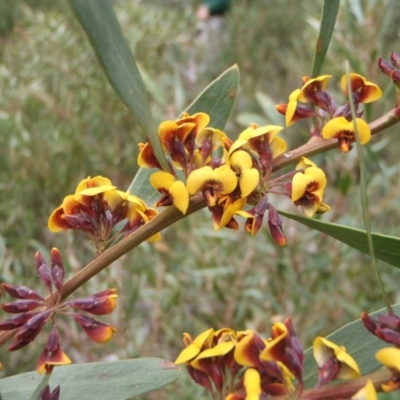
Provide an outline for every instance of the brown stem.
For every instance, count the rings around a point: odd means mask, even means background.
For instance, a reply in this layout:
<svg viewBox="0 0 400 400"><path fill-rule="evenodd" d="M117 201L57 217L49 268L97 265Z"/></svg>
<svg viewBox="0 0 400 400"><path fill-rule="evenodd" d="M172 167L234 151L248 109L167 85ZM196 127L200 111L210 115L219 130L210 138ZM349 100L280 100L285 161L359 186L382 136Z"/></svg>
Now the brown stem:
<svg viewBox="0 0 400 400"><path fill-rule="evenodd" d="M274 161L273 171L276 171L291 164L297 163L302 156L309 157L313 155L328 151L337 147L337 139L324 139L321 137L316 137L314 136L305 144L291 151L289 151L277 157ZM400 118L400 106L393 109L381 117L369 124L372 135L373 135L399 122Z"/></svg>
<svg viewBox="0 0 400 400"><path fill-rule="evenodd" d="M205 207L205 202L202 196L198 195L191 198L189 207L187 213L184 215L174 207L167 207L158 215L138 230L98 256L98 257L89 263L73 277L65 283L62 293L63 300L94 276L113 262L156 233L171 225L181 219ZM332 139L326 140L322 138L312 137L306 144L294 150L285 153L274 160L274 164L273 171L276 171L288 165L293 164L298 162L302 156L308 157L337 147L337 139ZM375 134L400 121L400 107L396 107L383 116L369 124L372 134ZM13 337L19 328L9 331L0 332L0 346Z"/></svg>

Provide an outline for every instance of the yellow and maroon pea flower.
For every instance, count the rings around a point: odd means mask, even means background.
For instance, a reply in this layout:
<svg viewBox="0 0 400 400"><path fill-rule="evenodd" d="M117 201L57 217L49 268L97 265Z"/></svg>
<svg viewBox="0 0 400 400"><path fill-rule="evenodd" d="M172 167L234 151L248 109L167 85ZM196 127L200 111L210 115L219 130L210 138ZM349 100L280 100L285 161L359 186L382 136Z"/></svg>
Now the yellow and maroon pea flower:
<svg viewBox="0 0 400 400"><path fill-rule="evenodd" d="M323 195L327 182L325 174L320 168L314 167L309 167L302 172L300 171L293 176L292 183L292 194L291 198L296 206L300 206L307 217L312 217L315 213L329 210L329 206L325 205L322 201Z"/></svg>
<svg viewBox="0 0 400 400"><path fill-rule="evenodd" d="M129 201L127 207L127 213L126 217L128 221L122 231L126 236L134 232L153 218L158 215L158 211L155 209L147 207L144 202L140 203L136 201ZM161 239L161 235L159 232L147 239L147 241L152 242L156 241ZM130 199L130 195L128 199Z"/></svg>
<svg viewBox="0 0 400 400"><path fill-rule="evenodd" d="M117 304L116 300L118 296L116 293L116 289L109 289L86 297L81 299L78 299L66 302L63 304L76 309L87 312L94 315L104 315L113 312Z"/></svg>
<svg viewBox="0 0 400 400"><path fill-rule="evenodd" d="M272 168L272 160L286 151L287 145L285 141L279 137L275 136L283 129L281 126L269 125L259 127L255 124L251 124L248 128L241 133L236 141L232 145L229 150L229 155L233 154L233 152L243 147L245 147L258 154L260 163L264 168L264 175L266 175L268 179Z"/></svg>
<svg viewBox="0 0 400 400"><path fill-rule="evenodd" d="M156 202L155 207L159 207L173 205L180 211L184 214L186 213L189 203L189 194L187 189L185 185L182 181L176 180L173 175L167 172L161 171L153 173L150 177L150 184L158 191L163 194L162 198Z"/></svg>
<svg viewBox="0 0 400 400"><path fill-rule="evenodd" d="M237 363L242 366L256 368L262 368L262 363L260 359L260 354L266 347L266 340L262 339L257 333L251 330L242 331L234 352L234 357Z"/></svg>
<svg viewBox="0 0 400 400"><path fill-rule="evenodd" d="M368 380L365 386L364 386L351 397L351 400L378 400L378 396L376 391L374 385L371 380Z"/></svg>
<svg viewBox="0 0 400 400"><path fill-rule="evenodd" d="M201 158L201 165L204 166L211 155L215 151L220 148L224 146L224 142L226 138L226 134L222 131L218 129L207 127L209 128L205 128L199 132L196 138L195 143L198 147L198 153Z"/></svg>
<svg viewBox="0 0 400 400"><path fill-rule="evenodd" d="M287 128L300 119L308 118L316 116L317 112L311 107L305 104L298 103L298 97L302 89L295 89L290 95L288 104L280 104L276 105L276 109L280 114L285 115L285 120Z"/></svg>
<svg viewBox="0 0 400 400"><path fill-rule="evenodd" d="M211 347L213 341L215 330L211 328L199 334L194 340L188 333L184 333L183 340L185 345L185 349L183 350L175 361L175 364L188 364L203 350Z"/></svg>
<svg viewBox="0 0 400 400"><path fill-rule="evenodd" d="M317 387L319 387L335 379L354 379L360 377L361 375L359 368L356 362L346 351L345 346L339 346L332 342L322 337L317 337L313 343L313 354L319 368L319 377Z"/></svg>
<svg viewBox="0 0 400 400"><path fill-rule="evenodd" d="M375 84L366 80L363 76L353 73L349 73L350 80L350 84L353 101L357 105L360 103L369 103L378 100L382 96L382 92L380 88ZM349 92L348 81L346 73L341 79L341 88L348 97Z"/></svg>
<svg viewBox="0 0 400 400"><path fill-rule="evenodd" d="M210 118L208 114L200 112L195 114L191 115L183 111L182 117L176 120L176 124L180 126L189 123L195 123L191 131L186 137L184 141L184 145L189 154L190 157L192 157L195 150L195 144L198 134L209 124Z"/></svg>
<svg viewBox="0 0 400 400"><path fill-rule="evenodd" d="M175 164L186 172L188 160L188 152L185 147L185 141L187 137L195 127L197 125L194 123L184 123L180 125L173 121L165 121L160 124L158 133L161 142L165 150L166 154L170 155Z"/></svg>
<svg viewBox="0 0 400 400"><path fill-rule="evenodd" d="M296 378L300 387L303 387L303 380L302 376L303 372L303 350L298 338L296 336L290 319L286 319L283 323L281 322L275 323L272 328L271 336L267 341L267 345L260 355L260 360L265 361L274 361L278 363L285 381L288 385L292 375Z"/></svg>
<svg viewBox="0 0 400 400"><path fill-rule="evenodd" d="M379 350L376 354L376 359L393 373L392 377L390 379L388 383L382 384L382 390L385 392L390 392L396 390L400 388L400 348L388 347L390 348L384 348Z"/></svg>
<svg viewBox="0 0 400 400"><path fill-rule="evenodd" d="M186 186L190 195L194 195L200 191L202 192L208 206L212 207L216 205L219 197L229 194L234 191L237 185L238 181L235 174L227 164L218 168L214 169L208 166L192 171L187 178Z"/></svg>
<svg viewBox="0 0 400 400"><path fill-rule="evenodd" d="M325 111L330 112L332 111L332 99L330 95L326 92L326 87L331 75L324 75L307 80L301 89L297 96L297 100L302 102L309 103L313 103Z"/></svg>
<svg viewBox="0 0 400 400"><path fill-rule="evenodd" d="M43 374L43 372L50 374L55 366L60 365L66 365L71 364L71 360L61 349L59 343L59 335L58 330L55 325L50 333L44 349L39 357L36 369L39 374Z"/></svg>
<svg viewBox="0 0 400 400"><path fill-rule="evenodd" d="M81 326L89 338L98 343L105 343L111 340L113 334L118 331L116 328L108 324L103 323L92 318L81 314L72 314L72 316L77 323Z"/></svg>
<svg viewBox="0 0 400 400"><path fill-rule="evenodd" d="M253 168L253 162L251 157L246 151L238 150L230 154L228 161L231 168L236 174L239 182L240 194L242 198L246 198L250 196L252 192L256 189L259 183L259 171L255 168Z"/></svg>
<svg viewBox="0 0 400 400"><path fill-rule="evenodd" d="M352 142L354 142L356 137L354 127L354 121L348 121L343 117L336 117L327 122L322 130L322 137L326 139L337 138L340 151L344 152L348 152L352 147ZM359 135L361 145L370 141L371 135L371 131L367 123L363 120L359 118L356 118L355 121Z"/></svg>
<svg viewBox="0 0 400 400"><path fill-rule="evenodd" d="M245 218L246 218L245 227L246 232L250 233L252 237L256 235L262 225L264 216L266 211L270 205L265 197L264 197L252 208L249 210L239 210L235 213Z"/></svg>
<svg viewBox="0 0 400 400"><path fill-rule="evenodd" d="M223 203L223 207L221 204L209 208L212 214L213 226L215 231L217 231L223 227L228 227L226 228L237 230L239 229L239 225L233 216L244 207L248 199L244 198L232 199L230 195L228 195L221 199L220 203Z"/></svg>
<svg viewBox="0 0 400 400"><path fill-rule="evenodd" d="M137 161L138 165L142 168L156 168L161 170L163 169L161 165L155 156L151 144L147 142L148 143L139 143L139 152Z"/></svg>

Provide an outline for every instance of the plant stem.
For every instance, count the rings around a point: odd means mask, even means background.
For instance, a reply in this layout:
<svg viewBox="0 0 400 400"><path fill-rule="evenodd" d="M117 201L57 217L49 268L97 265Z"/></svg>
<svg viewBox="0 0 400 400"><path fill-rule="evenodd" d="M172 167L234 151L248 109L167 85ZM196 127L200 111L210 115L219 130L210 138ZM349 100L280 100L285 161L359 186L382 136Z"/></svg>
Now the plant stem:
<svg viewBox="0 0 400 400"><path fill-rule="evenodd" d="M207 206L201 195L197 195L191 198L189 207L187 213L184 215L174 207L167 207L158 215L132 234L105 251L87 265L68 281L64 285L62 293L62 301L90 279L108 266L113 262L156 233L171 225L177 221ZM337 140L333 139L327 140L320 138L313 137L304 145L292 151L287 152L273 160L273 171L277 171L286 166L297 163L302 156L307 157L333 149L337 147ZM400 106L393 109L369 125L372 133L375 134L400 121ZM7 331L0 332L0 347L15 335L18 329Z"/></svg>
<svg viewBox="0 0 400 400"><path fill-rule="evenodd" d="M368 246L370 255L371 265L384 302L386 306L388 313L393 314L390 300L386 292L377 266L371 231L371 224L368 210L369 210L367 194L366 173L362 147L360 140L356 118L356 112L353 100L352 90L348 91L349 104L353 121L354 130L356 138L355 142L357 150L360 173L360 192L363 218L366 231ZM348 88L351 88L351 84L349 72L349 66L347 61L347 84Z"/></svg>

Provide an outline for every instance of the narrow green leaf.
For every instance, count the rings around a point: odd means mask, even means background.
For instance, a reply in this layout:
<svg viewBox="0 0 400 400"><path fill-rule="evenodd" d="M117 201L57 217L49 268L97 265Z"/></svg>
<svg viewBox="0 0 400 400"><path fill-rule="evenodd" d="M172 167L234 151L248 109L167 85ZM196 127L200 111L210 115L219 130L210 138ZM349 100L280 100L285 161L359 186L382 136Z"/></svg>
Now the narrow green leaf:
<svg viewBox="0 0 400 400"><path fill-rule="evenodd" d="M171 362L166 360L154 358L144 358L119 361L84 364L56 367L52 372L49 383L51 391L59 384L61 387L61 399L110 400L123 400L158 389L176 380L180 373L180 369ZM0 380L0 392L1 400L28 400L44 377L34 372L30 372L6 378Z"/></svg>
<svg viewBox="0 0 400 400"><path fill-rule="evenodd" d="M239 81L239 68L235 65L228 69L216 79L207 86L185 111L191 114L199 112L204 112L210 115L210 121L209 126L222 130L227 122L235 101L238 89ZM147 169L141 168L136 175L131 184L128 190L133 194L138 196L144 200L149 205L155 202L159 197L159 193L152 188L149 183L149 177L155 171L152 169Z"/></svg>
<svg viewBox="0 0 400 400"><path fill-rule="evenodd" d="M192 103L188 107L186 110L190 115L198 112L204 112L210 115L210 121L209 126L223 130L232 110L237 94L239 82L239 70L236 64L228 69L206 87Z"/></svg>
<svg viewBox="0 0 400 400"><path fill-rule="evenodd" d="M126 41L109 0L102 0L99 4L99 0L70 0L71 6L88 37L102 67L112 87L129 110L140 127L143 141L150 141L155 155L163 167L168 170L167 162L158 137L157 127L151 112L145 86L143 82L134 58Z"/></svg>
<svg viewBox="0 0 400 400"><path fill-rule="evenodd" d="M375 353L380 349L391 345L379 339L368 331L364 326L360 318L348 324L336 331L326 337L329 340L340 346L344 346L349 354L354 358L360 368L362 375L369 374L382 366L375 358ZM313 355L312 348L305 350L304 369L304 380L306 389L314 387L318 379L318 368ZM386 307L370 314L371 316L376 318L380 314L387 314ZM397 315L400 311L400 304L393 306L393 310Z"/></svg>
<svg viewBox="0 0 400 400"><path fill-rule="evenodd" d="M340 0L324 0L319 34L318 37L315 49L312 66L312 78L316 77L320 74L327 52L332 36L337 16L340 3Z"/></svg>
<svg viewBox="0 0 400 400"><path fill-rule="evenodd" d="M369 250L366 231L345 226L321 221L281 211L279 211L280 214L326 234L354 248L364 253L369 254ZM375 257L396 267L400 268L400 238L372 232L372 236L375 254Z"/></svg>

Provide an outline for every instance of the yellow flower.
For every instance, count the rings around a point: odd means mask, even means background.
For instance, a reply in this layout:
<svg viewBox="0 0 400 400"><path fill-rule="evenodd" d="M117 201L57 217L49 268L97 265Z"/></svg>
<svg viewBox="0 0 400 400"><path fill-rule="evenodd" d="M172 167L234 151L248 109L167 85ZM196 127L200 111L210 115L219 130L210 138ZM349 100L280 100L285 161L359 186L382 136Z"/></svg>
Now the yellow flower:
<svg viewBox="0 0 400 400"><path fill-rule="evenodd" d="M393 372L393 378L386 384L382 384L383 391L388 392L398 389L400 386L400 348L389 347L378 350L375 356L378 361Z"/></svg>
<svg viewBox="0 0 400 400"><path fill-rule="evenodd" d="M380 88L375 84L366 80L363 76L353 73L349 73L351 88L353 99L356 104L361 103L369 103L378 100L382 96L382 92ZM346 95L348 95L348 84L347 75L343 75L341 79L341 86Z"/></svg>
<svg viewBox="0 0 400 400"><path fill-rule="evenodd" d="M336 378L343 379L354 379L360 377L361 375L359 368L356 362L346 351L345 346L339 346L332 342L322 337L317 337L313 343L313 353L319 368L319 377L318 386L322 385Z"/></svg>
<svg viewBox="0 0 400 400"><path fill-rule="evenodd" d="M194 195L201 190L208 206L211 207L216 205L219 196L231 193L237 187L237 178L235 174L227 164L213 170L209 165L193 171L188 175L186 186L190 195Z"/></svg>
<svg viewBox="0 0 400 400"><path fill-rule="evenodd" d="M332 118L323 128L322 131L322 137L326 139L337 138L340 150L340 151L344 152L348 152L352 147L351 143L355 141L355 137L354 125L353 121L348 121L343 117ZM357 128L359 135L361 145L362 144L368 143L371 137L371 132L369 127L367 123L363 120L359 118L356 118L356 122Z"/></svg>
<svg viewBox="0 0 400 400"><path fill-rule="evenodd" d="M332 75L323 75L313 79L309 79L303 86L300 91L297 95L297 100L304 102L316 102L316 97L318 93L325 92L326 87L328 82Z"/></svg>
<svg viewBox="0 0 400 400"><path fill-rule="evenodd" d="M169 173L163 171L159 171L154 173L150 177L150 184L164 196L156 202L155 207L168 206L172 204L185 215L189 204L189 194L184 183L180 181L176 181L173 175Z"/></svg>
<svg viewBox="0 0 400 400"><path fill-rule="evenodd" d="M307 217L312 217L315 213L319 213L330 210L328 206L322 202L323 193L327 183L325 173L319 168L311 166L306 168L304 172L299 172L295 174L292 180L292 194L291 198L296 206L300 206Z"/></svg>
<svg viewBox="0 0 400 400"><path fill-rule="evenodd" d="M241 196L242 198L247 197L254 191L257 186L259 182L259 173L257 169L253 168L253 163L251 157L247 152L242 150L238 150L231 154L228 160L229 163L234 172L238 175L239 179L239 184Z"/></svg>

